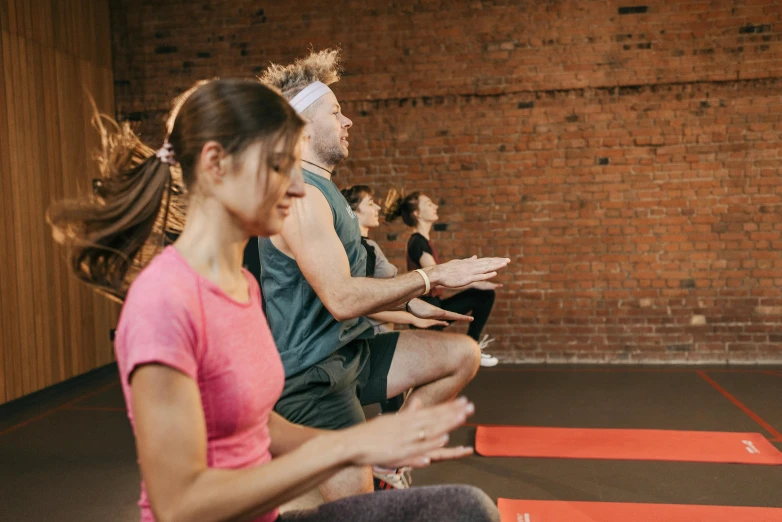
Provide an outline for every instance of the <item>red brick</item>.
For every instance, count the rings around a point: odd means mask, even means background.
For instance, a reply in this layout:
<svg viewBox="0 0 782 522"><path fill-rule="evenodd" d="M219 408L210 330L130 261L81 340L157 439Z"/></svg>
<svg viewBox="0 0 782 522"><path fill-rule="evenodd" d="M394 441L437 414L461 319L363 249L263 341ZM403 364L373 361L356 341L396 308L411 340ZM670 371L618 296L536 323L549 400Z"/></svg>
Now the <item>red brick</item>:
<svg viewBox="0 0 782 522"><path fill-rule="evenodd" d="M500 337L501 349L509 356L536 362L675 362L780 360L766 332L782 331L782 316L755 313L755 307L782 307L782 180L779 163L782 129L779 7L770 0L749 0L729 9L711 1L668 2L673 9L654 9L641 17L620 17L621 32L634 38L619 42L615 18L601 1L562 0L554 11L544 2L527 2L523 13L506 1L478 10L481 4L435 1L394 9L377 0L329 10L311 0L266 4L261 17L253 0L172 1L163 5L112 0L112 22L115 92L118 117L140 113L139 131L155 149L162 140L162 121L171 99L197 79L214 76L252 76L271 61L287 63L309 48L342 45L348 73L335 89L346 114L353 119L351 157L334 178L338 184L369 183L381 194L392 185L424 190L446 200L439 214L450 229L434 234L444 259L471 253L512 256L488 331ZM376 237L392 261L402 268L407 229L397 224L382 228ZM745 24L772 25L768 43L738 32ZM692 327L688 321L694 315L706 315L707 327ZM666 352L667 345L692 344L689 352ZM176 53L155 54L159 45L177 47ZM641 298L653 300L653 307L636 306Z"/></svg>

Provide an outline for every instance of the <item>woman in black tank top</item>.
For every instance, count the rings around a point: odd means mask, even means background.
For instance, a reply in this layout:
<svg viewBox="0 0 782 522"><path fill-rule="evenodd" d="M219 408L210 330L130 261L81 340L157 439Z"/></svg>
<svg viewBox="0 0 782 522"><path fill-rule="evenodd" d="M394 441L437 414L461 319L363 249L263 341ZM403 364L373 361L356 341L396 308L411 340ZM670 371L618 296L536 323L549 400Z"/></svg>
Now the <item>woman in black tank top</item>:
<svg viewBox="0 0 782 522"><path fill-rule="evenodd" d="M441 263L438 253L430 237L430 233L434 224L439 218L437 211L438 207L429 197L419 192L415 192L405 197L399 197L388 210L387 217L389 221L401 217L405 224L414 229L407 243L407 267L409 271L436 265ZM495 366L499 361L483 350L494 340L487 335L481 336L482 331L487 322L495 300L495 289L502 285L487 281L480 281L472 284L449 297L445 297L440 289L435 288L421 299L446 310L464 314L471 313L474 319L468 329L468 335L480 344L482 352L481 366ZM441 325L431 329L444 329Z"/></svg>
<svg viewBox="0 0 782 522"><path fill-rule="evenodd" d="M372 189L365 185L356 185L341 191L351 208L357 216L362 237L361 242L367 252L367 262L366 277L385 278L391 278L397 276L398 270L386 257L378 244L368 237L371 229L379 227L379 216L381 208L373 199L374 194ZM376 333L382 333L393 331L395 324L410 325L417 328L426 329L436 326L448 326L445 322L436 320L422 319L403 311L391 311L372 315L370 319L375 327Z"/></svg>

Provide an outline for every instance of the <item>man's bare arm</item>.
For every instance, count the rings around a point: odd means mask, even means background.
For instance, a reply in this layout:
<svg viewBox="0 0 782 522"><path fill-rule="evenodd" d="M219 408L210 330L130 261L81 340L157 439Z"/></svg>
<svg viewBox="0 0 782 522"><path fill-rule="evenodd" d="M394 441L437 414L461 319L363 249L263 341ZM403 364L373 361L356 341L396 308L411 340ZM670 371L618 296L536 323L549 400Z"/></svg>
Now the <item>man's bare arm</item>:
<svg viewBox="0 0 782 522"><path fill-rule="evenodd" d="M294 258L305 277L326 307L337 320L342 321L395 308L425 292L425 283L422 275L413 272L391 279L376 279L351 276L349 262L343 246L334 229L331 208L322 193L315 187L307 185L305 197L294 201L291 212L280 235L272 239L274 245L284 253ZM424 269L433 286L463 286L474 281L485 280L495 276L497 270L506 266L509 260L502 258L458 260Z"/></svg>

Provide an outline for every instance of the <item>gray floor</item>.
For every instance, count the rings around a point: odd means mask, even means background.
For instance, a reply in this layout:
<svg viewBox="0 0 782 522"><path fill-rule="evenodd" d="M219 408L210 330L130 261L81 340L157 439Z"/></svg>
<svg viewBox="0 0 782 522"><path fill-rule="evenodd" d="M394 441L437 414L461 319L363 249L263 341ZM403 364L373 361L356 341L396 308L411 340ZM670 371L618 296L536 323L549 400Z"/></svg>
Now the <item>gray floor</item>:
<svg viewBox="0 0 782 522"><path fill-rule="evenodd" d="M478 406L472 423L575 427L642 428L760 432L773 441L782 429L782 369L726 368L540 367L518 366L482 370L465 392ZM0 408L0 521L136 521L139 476L135 461L134 446L114 368L105 368L65 388L60 387ZM414 472L415 485L449 482L475 484L492 496L512 498L782 507L782 466L591 460L492 458L474 456L457 462L445 463ZM472 444L475 427L467 426L454 433L453 442ZM701 370L745 407L738 407L699 374ZM765 423L765 429L751 414ZM773 443L782 450L782 442Z"/></svg>

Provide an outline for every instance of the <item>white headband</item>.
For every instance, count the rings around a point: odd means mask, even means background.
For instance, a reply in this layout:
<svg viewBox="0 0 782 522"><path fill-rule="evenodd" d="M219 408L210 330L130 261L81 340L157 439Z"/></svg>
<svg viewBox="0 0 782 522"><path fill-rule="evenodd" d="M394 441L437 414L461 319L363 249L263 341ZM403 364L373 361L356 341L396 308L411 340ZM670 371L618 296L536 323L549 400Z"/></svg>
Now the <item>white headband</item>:
<svg viewBox="0 0 782 522"><path fill-rule="evenodd" d="M289 102L299 115L300 114L325 94L332 92L328 86L318 80L306 87Z"/></svg>

